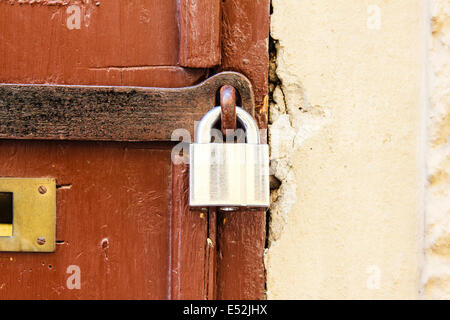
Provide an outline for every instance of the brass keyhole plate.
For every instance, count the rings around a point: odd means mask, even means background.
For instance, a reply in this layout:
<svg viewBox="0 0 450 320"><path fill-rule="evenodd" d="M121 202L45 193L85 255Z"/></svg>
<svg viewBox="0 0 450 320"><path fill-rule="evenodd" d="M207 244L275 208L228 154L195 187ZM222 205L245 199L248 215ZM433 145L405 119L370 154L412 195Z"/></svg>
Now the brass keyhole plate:
<svg viewBox="0 0 450 320"><path fill-rule="evenodd" d="M56 211L56 181L52 178L0 178L0 216L2 220L0 224L0 252L55 252Z"/></svg>

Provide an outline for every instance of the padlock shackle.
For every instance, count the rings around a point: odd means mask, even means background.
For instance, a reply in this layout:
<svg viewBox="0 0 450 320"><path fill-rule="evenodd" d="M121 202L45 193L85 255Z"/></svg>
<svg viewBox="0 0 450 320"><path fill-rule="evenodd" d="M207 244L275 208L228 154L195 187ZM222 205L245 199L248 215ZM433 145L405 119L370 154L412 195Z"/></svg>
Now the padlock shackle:
<svg viewBox="0 0 450 320"><path fill-rule="evenodd" d="M215 124L219 121L221 113L221 107L215 107L206 113L199 123L196 132L195 143L210 143L211 139L211 130ZM242 124L246 133L247 143L252 144L260 144L259 129L256 122L250 114L240 107L236 107L236 117L238 121Z"/></svg>

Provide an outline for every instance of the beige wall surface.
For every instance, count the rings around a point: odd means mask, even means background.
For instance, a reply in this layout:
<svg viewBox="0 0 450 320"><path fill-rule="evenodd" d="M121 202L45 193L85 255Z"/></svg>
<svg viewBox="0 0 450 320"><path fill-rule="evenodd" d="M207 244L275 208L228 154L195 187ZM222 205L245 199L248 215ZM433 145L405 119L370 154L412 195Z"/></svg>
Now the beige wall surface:
<svg viewBox="0 0 450 320"><path fill-rule="evenodd" d="M420 298L423 281L421 274L423 263L424 211L427 90L428 2L424 0L336 0L324 1L302 0L273 0L271 31L277 49L272 61L271 82L273 101L270 107L270 137L272 168L281 185L272 195L269 247L266 253L267 299L320 299Z"/></svg>
<svg viewBox="0 0 450 320"><path fill-rule="evenodd" d="M431 33L428 70L430 89L430 103L428 117L428 148L427 152L428 184L426 202L426 237L425 248L426 256L422 278L425 288L425 298L432 299L450 299L450 145L449 141L450 131L450 0L434 0L430 2L431 24L432 28Z"/></svg>

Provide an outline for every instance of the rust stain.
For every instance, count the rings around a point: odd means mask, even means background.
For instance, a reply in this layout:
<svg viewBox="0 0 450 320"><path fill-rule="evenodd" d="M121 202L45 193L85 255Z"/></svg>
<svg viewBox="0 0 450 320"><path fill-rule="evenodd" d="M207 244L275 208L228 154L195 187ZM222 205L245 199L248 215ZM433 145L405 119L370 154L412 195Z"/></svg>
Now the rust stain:
<svg viewBox="0 0 450 320"><path fill-rule="evenodd" d="M224 135L227 135L227 130L232 130L232 131L236 130L236 95L235 88L229 85L224 85L220 90L221 119L221 130Z"/></svg>

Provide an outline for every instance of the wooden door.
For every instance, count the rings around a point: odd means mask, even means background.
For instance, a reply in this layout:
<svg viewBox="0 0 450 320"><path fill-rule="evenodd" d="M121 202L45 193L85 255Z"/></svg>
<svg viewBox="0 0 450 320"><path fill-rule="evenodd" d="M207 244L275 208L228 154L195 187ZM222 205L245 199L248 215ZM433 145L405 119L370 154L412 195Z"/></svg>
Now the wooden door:
<svg viewBox="0 0 450 320"><path fill-rule="evenodd" d="M0 253L0 299L264 299L264 278L263 255L265 240L265 210L245 210L229 213L188 208L188 166L171 162L173 142L149 136L138 141L75 141L66 135L47 141L32 136L19 137L9 132L0 142L0 177L52 177L57 179L57 247L55 253ZM121 86L164 87L174 88L195 85L222 70L242 72L252 81L256 105L255 114L261 128L267 127L267 97L269 0L170 0L138 0L118 1L114 0L28 1L0 1L0 83ZM68 283L75 272L80 275L81 287L71 287Z"/></svg>

